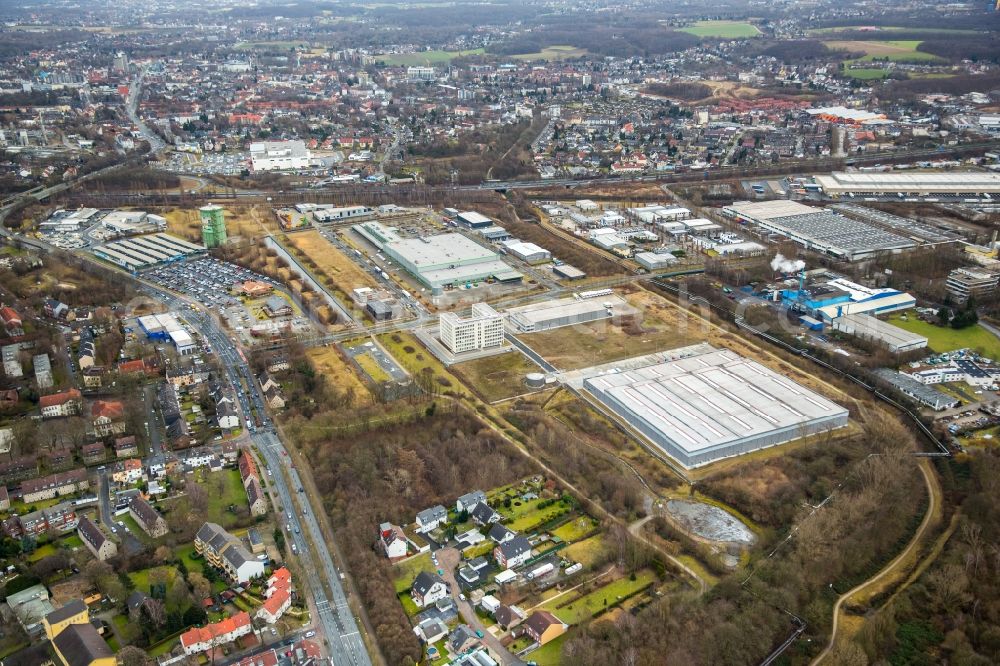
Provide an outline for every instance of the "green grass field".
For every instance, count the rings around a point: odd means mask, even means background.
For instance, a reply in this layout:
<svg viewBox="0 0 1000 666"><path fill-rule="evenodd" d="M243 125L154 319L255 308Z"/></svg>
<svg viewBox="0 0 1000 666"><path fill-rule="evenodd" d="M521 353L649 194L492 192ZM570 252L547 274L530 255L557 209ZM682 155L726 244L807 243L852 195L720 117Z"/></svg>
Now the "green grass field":
<svg viewBox="0 0 1000 666"><path fill-rule="evenodd" d="M415 577L422 571L436 571L431 560L431 554L427 552L411 558L394 566L394 584L397 594L409 590Z"/></svg>
<svg viewBox="0 0 1000 666"><path fill-rule="evenodd" d="M183 561L188 571L192 571L203 572L205 566L203 558L193 559L196 553L195 548L193 543L175 549L175 553L178 558Z"/></svg>
<svg viewBox="0 0 1000 666"><path fill-rule="evenodd" d="M525 658L529 661L533 662L539 666L558 666L563 663L561 654L562 646L566 638L566 633L529 654Z"/></svg>
<svg viewBox="0 0 1000 666"><path fill-rule="evenodd" d="M983 355L995 360L1000 360L1000 340L985 329L978 325L959 330L937 326L918 319L911 314L904 322L897 314L889 318L891 323L905 330L927 337L929 348L935 352L941 353L966 348L974 350Z"/></svg>
<svg viewBox="0 0 1000 666"><path fill-rule="evenodd" d="M565 557L575 562L580 562L585 566L589 566L599 558L604 551L605 545L604 537L601 533L585 540L573 544L561 551Z"/></svg>
<svg viewBox="0 0 1000 666"><path fill-rule="evenodd" d="M389 66L429 66L449 62L455 58L473 55L480 55L486 52L482 48L454 51L433 50L402 54L386 54L377 56L377 60Z"/></svg>
<svg viewBox="0 0 1000 666"><path fill-rule="evenodd" d="M552 45L554 46L545 47L542 51L533 53L519 54L512 56L515 60L526 60L524 61L537 60L556 61L582 57L588 53L587 49L578 48L568 45Z"/></svg>
<svg viewBox="0 0 1000 666"><path fill-rule="evenodd" d="M218 523L227 529L235 523L236 515L227 510L230 505L246 507L249 502L238 470L225 469L221 471L212 473L205 469L201 469L196 472L194 477L196 482L205 487L209 499L207 520Z"/></svg>
<svg viewBox="0 0 1000 666"><path fill-rule="evenodd" d="M643 570L638 573L634 581L627 577L618 579L562 607L546 606L545 608L555 614L564 622L571 624L577 624L588 619L603 608L614 604L620 597L624 598L653 583L657 578L651 570Z"/></svg>
<svg viewBox="0 0 1000 666"><path fill-rule="evenodd" d="M685 32L698 37L708 38L739 39L755 37L761 34L760 30L752 24L746 22L722 20L699 21L688 27L682 28L680 32Z"/></svg>
<svg viewBox="0 0 1000 666"><path fill-rule="evenodd" d="M872 80L883 79L887 77L889 72L887 70L879 68L864 68L852 69L844 68L844 74L851 78L862 80Z"/></svg>
<svg viewBox="0 0 1000 666"><path fill-rule="evenodd" d="M575 542L583 536L590 533L598 526L598 522L589 516L585 515L581 515L569 521L552 532L556 536L569 543Z"/></svg>

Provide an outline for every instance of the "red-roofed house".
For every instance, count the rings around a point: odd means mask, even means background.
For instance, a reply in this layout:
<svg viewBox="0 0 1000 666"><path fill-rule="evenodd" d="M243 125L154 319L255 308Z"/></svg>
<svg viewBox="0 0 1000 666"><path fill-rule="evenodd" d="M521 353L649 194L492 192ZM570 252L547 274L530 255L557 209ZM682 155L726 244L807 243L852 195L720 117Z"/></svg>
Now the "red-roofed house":
<svg viewBox="0 0 1000 666"><path fill-rule="evenodd" d="M237 614L220 621L201 628L194 628L181 634L180 638L182 647L186 655L198 654L232 642L252 632L252 624L249 613L242 611Z"/></svg>
<svg viewBox="0 0 1000 666"><path fill-rule="evenodd" d="M43 418L53 418L74 415L80 413L82 406L82 395L80 391L76 389L70 389L56 393L40 397L39 402L40 411Z"/></svg>
<svg viewBox="0 0 1000 666"><path fill-rule="evenodd" d="M91 408L92 424L95 434L99 437L104 437L113 434L119 435L124 433L126 426L124 418L124 405L119 401L110 401L98 400L93 403Z"/></svg>
<svg viewBox="0 0 1000 666"><path fill-rule="evenodd" d="M23 335L23 331L22 320L19 314L12 308L8 306L0 307L0 319L8 335L13 336Z"/></svg>
<svg viewBox="0 0 1000 666"><path fill-rule="evenodd" d="M120 375L134 375L143 374L146 369L145 362L141 359L137 359L135 360L125 361L118 364L118 371Z"/></svg>
<svg viewBox="0 0 1000 666"><path fill-rule="evenodd" d="M269 624L274 624L287 611L291 604L291 596L289 592L284 590L278 590L270 596L256 613L256 618L264 621Z"/></svg>

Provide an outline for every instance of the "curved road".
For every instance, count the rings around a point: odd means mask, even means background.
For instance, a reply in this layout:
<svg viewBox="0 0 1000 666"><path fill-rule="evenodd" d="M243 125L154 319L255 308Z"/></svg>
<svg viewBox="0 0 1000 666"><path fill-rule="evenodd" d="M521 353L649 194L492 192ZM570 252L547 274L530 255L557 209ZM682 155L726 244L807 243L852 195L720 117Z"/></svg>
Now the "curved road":
<svg viewBox="0 0 1000 666"><path fill-rule="evenodd" d="M833 618L829 642L821 653L811 662L811 666L816 666L829 656L836 642L842 605L851 597L868 587L877 583L894 572L897 568L922 541L929 527L933 517L941 501L939 488L933 477L933 472L930 468L930 462L925 458L920 460L918 464L924 479L929 498L927 511L920 525L905 549L901 552L887 565L873 577L861 583L845 593L838 598L833 608Z"/></svg>

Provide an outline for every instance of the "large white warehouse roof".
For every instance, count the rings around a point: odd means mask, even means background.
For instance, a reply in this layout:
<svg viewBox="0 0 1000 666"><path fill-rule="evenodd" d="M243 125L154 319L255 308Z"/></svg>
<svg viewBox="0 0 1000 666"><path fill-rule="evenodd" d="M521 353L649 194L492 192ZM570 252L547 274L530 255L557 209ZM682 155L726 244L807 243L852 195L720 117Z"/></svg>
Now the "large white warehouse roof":
<svg viewBox="0 0 1000 666"><path fill-rule="evenodd" d="M593 377L585 381L585 387L671 456L688 468L799 438L810 433L847 425L847 410L762 365L724 349L716 349L705 353L624 372Z"/></svg>

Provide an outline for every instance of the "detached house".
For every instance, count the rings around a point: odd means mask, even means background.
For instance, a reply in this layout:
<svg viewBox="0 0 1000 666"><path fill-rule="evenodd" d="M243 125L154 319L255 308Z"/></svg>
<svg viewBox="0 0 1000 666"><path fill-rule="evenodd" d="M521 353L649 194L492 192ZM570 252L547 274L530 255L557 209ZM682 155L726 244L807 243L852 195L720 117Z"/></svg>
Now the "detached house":
<svg viewBox="0 0 1000 666"><path fill-rule="evenodd" d="M498 564L505 569L511 569L521 566L531 559L531 547L530 543L526 537L522 535L517 535L511 539L494 547L494 556Z"/></svg>
<svg viewBox="0 0 1000 666"><path fill-rule="evenodd" d="M447 511L441 504L436 506L426 509L418 513L416 517L416 531L419 533L424 533L432 531L447 522L448 516Z"/></svg>
<svg viewBox="0 0 1000 666"><path fill-rule="evenodd" d="M411 587L411 598L418 607L423 608L435 602L448 596L448 589L442 578L435 573L421 572L415 579Z"/></svg>
<svg viewBox="0 0 1000 666"><path fill-rule="evenodd" d="M22 320L19 314L12 308L8 306L0 307L0 319L8 335L14 337L19 336L24 334Z"/></svg>
<svg viewBox="0 0 1000 666"><path fill-rule="evenodd" d="M498 523L501 519L501 515L484 502L475 505L469 514L475 523L482 526Z"/></svg>
<svg viewBox="0 0 1000 666"><path fill-rule="evenodd" d="M98 437L105 437L113 434L120 435L124 433L126 426L124 415L124 405L119 401L112 401L96 400L91 407L91 413L93 430Z"/></svg>
<svg viewBox="0 0 1000 666"><path fill-rule="evenodd" d="M139 452L136 438L132 435L116 438L114 442L114 450L117 458L127 458L139 455Z"/></svg>
<svg viewBox="0 0 1000 666"><path fill-rule="evenodd" d="M523 627L525 634L529 636L540 645L544 645L565 633L568 629L568 625L564 623L549 611L542 610L535 612L525 620Z"/></svg>
<svg viewBox="0 0 1000 666"><path fill-rule="evenodd" d="M486 504L486 496L484 492L477 490L459 497L456 501L455 511L460 513L463 511L471 512L476 505L482 503Z"/></svg>
<svg viewBox="0 0 1000 666"><path fill-rule="evenodd" d="M285 401L282 395L281 387L267 372L260 377L261 392L265 402L273 409L282 409L285 405Z"/></svg>
<svg viewBox="0 0 1000 666"><path fill-rule="evenodd" d="M393 560L405 557L408 551L408 546L406 538L402 528L387 522L383 522L379 527L379 540L384 553L391 560Z"/></svg>

